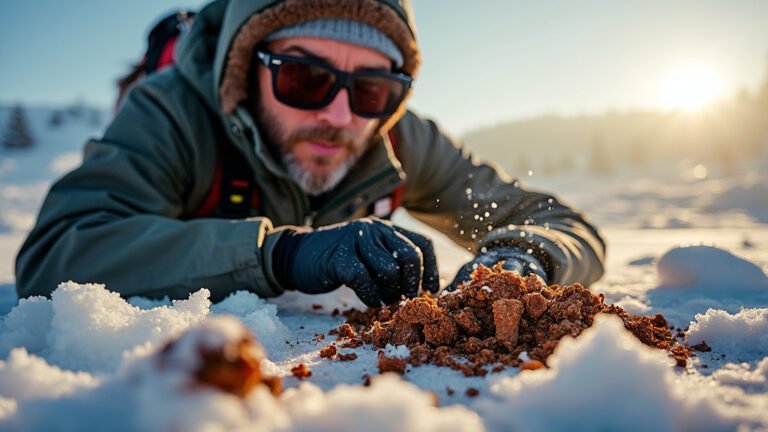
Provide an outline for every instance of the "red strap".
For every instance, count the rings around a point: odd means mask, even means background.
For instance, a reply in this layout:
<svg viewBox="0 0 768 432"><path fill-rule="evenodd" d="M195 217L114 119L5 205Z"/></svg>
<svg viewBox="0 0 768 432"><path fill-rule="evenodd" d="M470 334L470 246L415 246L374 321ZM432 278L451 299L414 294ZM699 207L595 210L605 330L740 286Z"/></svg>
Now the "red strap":
<svg viewBox="0 0 768 432"><path fill-rule="evenodd" d="M163 49L158 62L156 70L159 71L170 65L174 64L175 60L175 56L174 52L176 43L178 39L178 36L175 36L167 41Z"/></svg>
<svg viewBox="0 0 768 432"><path fill-rule="evenodd" d="M190 218L199 218L212 217L219 203L223 173L223 167L220 158L217 157L214 178L209 190L203 203L194 213Z"/></svg>

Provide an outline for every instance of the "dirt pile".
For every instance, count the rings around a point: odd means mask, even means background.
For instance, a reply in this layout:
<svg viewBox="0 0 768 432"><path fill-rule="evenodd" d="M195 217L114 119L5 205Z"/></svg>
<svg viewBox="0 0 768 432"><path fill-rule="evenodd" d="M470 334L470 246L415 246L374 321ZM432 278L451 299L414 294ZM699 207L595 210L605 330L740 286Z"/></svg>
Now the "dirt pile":
<svg viewBox="0 0 768 432"><path fill-rule="evenodd" d="M364 342L383 349L387 344L407 346L411 351L407 358L390 358L379 352L379 371L393 371L404 373L407 363L416 366L427 363L459 370L467 376L485 376L489 371L498 372L508 366L535 369L546 363L561 338L567 335L576 336L593 324L595 315L601 313L617 315L624 321L625 327L646 345L668 351L680 367L685 365L691 350L677 343L661 314L653 317L631 315L618 306L605 305L603 295L595 295L579 284L562 287L555 285L547 286L536 276L521 277L496 265L493 269L481 265L472 275L472 279L455 291L443 294L436 299L425 296L403 301L390 307L373 308L363 312L353 310L346 313L347 323L334 332L344 339L346 346L358 346ZM525 364L519 357L524 351L531 360Z"/></svg>

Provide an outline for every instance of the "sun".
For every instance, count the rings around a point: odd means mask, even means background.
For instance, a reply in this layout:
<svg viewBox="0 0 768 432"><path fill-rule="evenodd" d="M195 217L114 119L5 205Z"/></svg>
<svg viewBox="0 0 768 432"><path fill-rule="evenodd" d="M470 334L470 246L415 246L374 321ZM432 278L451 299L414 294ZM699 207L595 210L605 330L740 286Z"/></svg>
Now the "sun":
<svg viewBox="0 0 768 432"><path fill-rule="evenodd" d="M671 71L663 81L659 89L658 97L660 106L664 109L675 110L695 111L711 103L721 96L723 91L722 81L712 68L702 65L689 65Z"/></svg>

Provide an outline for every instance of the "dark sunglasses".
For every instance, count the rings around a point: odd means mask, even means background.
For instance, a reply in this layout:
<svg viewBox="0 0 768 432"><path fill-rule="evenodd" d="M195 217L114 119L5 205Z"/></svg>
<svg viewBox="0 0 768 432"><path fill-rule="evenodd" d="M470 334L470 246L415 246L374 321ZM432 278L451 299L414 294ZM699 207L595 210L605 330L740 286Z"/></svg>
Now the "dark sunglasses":
<svg viewBox="0 0 768 432"><path fill-rule="evenodd" d="M367 71L347 72L336 69L324 62L317 59L274 54L257 49L256 54L260 62L271 70L273 91L276 99L284 104L298 109L311 110L321 109L331 103L340 89L347 89L351 111L356 115L367 118L383 118L393 114L405 97L414 80L406 74L383 71Z"/></svg>

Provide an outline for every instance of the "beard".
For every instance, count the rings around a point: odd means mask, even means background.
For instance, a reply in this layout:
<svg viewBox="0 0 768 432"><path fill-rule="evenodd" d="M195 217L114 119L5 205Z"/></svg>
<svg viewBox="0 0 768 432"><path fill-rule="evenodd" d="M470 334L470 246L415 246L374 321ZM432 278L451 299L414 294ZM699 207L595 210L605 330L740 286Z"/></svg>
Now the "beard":
<svg viewBox="0 0 768 432"><path fill-rule="evenodd" d="M268 112L262 106L256 110L258 123L268 146L273 155L278 158L286 169L289 176L300 188L303 192L311 196L320 195L333 189L342 181L368 147L371 136L356 137L350 130L323 126L310 127L291 131L285 130L277 117ZM336 169L314 172L300 161L292 151L295 146L301 142L314 140L326 141L340 146L347 150L347 157ZM311 157L311 161L316 167L330 166L334 159L318 155Z"/></svg>
<svg viewBox="0 0 768 432"><path fill-rule="evenodd" d="M344 161L337 169L327 173L314 174L308 169L302 166L296 157L291 153L283 153L281 159L283 164L286 168L289 176L305 193L311 196L317 196L329 191L336 187L347 174L359 157L353 154Z"/></svg>

